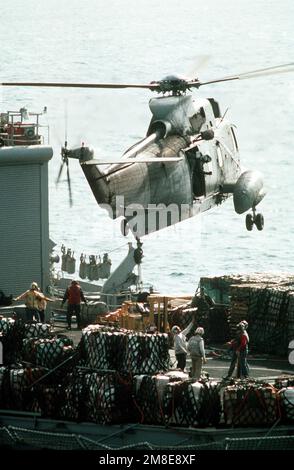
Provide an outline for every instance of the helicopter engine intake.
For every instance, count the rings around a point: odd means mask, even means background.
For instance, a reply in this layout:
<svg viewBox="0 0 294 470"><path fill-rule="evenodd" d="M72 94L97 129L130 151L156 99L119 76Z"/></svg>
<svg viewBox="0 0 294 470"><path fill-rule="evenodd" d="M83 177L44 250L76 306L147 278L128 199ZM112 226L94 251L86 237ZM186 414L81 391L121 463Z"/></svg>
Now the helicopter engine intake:
<svg viewBox="0 0 294 470"><path fill-rule="evenodd" d="M261 173L254 171L249 170L242 173L238 179L234 186L233 195L233 199L235 211L239 214L241 214L253 208L262 200L266 193L264 187L263 179Z"/></svg>

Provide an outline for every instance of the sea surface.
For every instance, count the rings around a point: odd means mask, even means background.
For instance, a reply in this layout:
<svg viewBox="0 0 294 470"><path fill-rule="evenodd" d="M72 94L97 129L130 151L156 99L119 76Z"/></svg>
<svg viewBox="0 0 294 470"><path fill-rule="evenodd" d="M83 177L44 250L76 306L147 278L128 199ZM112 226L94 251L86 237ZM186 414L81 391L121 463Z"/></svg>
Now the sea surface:
<svg viewBox="0 0 294 470"><path fill-rule="evenodd" d="M49 0L15 0L11 2L1 2L0 37L1 48L0 81L41 81L120 82L147 83L171 73L190 74L204 80L286 63L294 62L294 3L289 0L274 1L270 0L161 0ZM153 285L163 293L194 293L200 276L263 271L293 271L294 125L294 73L205 86L198 93L204 97L214 97L236 128L242 163L245 167L260 170L264 175L268 194L259 207L265 218L265 231L246 232L244 218L234 213L232 199L216 209L177 225L143 238L144 259L142 267L144 283ZM127 243L132 237L124 238L120 232L120 222L111 220L97 204L77 162L69 162L74 205L70 208L65 174L57 188L55 183L60 165L60 148L66 136L70 146L85 144L95 146L99 157L120 157L125 150L146 134L151 114L148 107L151 92L144 90L28 89L11 88L1 90L0 107L1 112L27 106L30 112L39 112L47 105L48 112L41 121L50 127L50 143L54 149L54 156L49 166L50 216L50 235L58 253L62 243L73 250L78 260L81 253L99 255L109 251L114 268L127 253Z"/></svg>

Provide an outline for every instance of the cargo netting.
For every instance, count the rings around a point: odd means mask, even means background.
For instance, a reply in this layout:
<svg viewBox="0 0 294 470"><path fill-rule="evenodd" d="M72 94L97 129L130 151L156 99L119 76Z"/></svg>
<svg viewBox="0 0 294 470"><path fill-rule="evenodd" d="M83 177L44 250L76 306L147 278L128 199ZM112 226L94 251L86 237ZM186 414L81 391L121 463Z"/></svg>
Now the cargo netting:
<svg viewBox="0 0 294 470"><path fill-rule="evenodd" d="M286 387L288 388L283 388L279 393L281 410L283 421L283 422L290 423L294 423L294 387Z"/></svg>
<svg viewBox="0 0 294 470"><path fill-rule="evenodd" d="M98 325L91 325L83 330L81 342L82 349L86 365L90 368L98 370L112 370L137 374L153 374L158 372L167 370L169 366L169 349L168 335L160 333L154 334L140 333L108 327L102 327Z"/></svg>
<svg viewBox="0 0 294 470"><path fill-rule="evenodd" d="M72 371L58 375L48 374L48 370L40 367L12 368L7 366L0 368L0 402L2 409L20 410L40 413L44 417L69 420L78 422L85 421L101 424L126 423L131 422L136 423L191 427L205 427L223 424L236 427L272 426L277 423L283 424L294 423L294 387L285 387L279 390L272 385L255 381L231 380L230 384L205 380L197 382L187 379L187 375L177 371L154 375L135 375L112 372L95 372L85 367L75 366Z"/></svg>
<svg viewBox="0 0 294 470"><path fill-rule="evenodd" d="M165 426L202 427L222 425L240 427L274 426L278 424L292 424L294 420L294 379L292 375L276 378L274 385L258 380L234 380L218 382L206 379L194 381L180 371L167 371L169 366L168 335L160 333L150 334L96 325L90 326L83 330L80 344L74 348L73 341L63 334L52 338L49 325L35 324L26 325L11 319L0 319L1 336L9 343L4 343L4 366L0 368L0 408L5 409L37 413L43 417L76 422L91 422L99 424L132 423L152 424ZM285 304L285 292L278 297L277 303L268 302L267 311L278 311ZM256 288L258 295L263 291Z"/></svg>
<svg viewBox="0 0 294 470"><path fill-rule="evenodd" d="M43 416L68 420L79 422L93 422L99 424L109 424L125 422L136 420L134 416L136 413L131 391L132 387L132 378L115 373L100 373L90 372L85 369L76 369L66 376L62 386L53 387L37 386L37 394Z"/></svg>
<svg viewBox="0 0 294 470"><path fill-rule="evenodd" d="M52 334L50 324L35 323L37 324L26 324L21 320L15 320L11 318L2 318L0 321L0 337L3 348L3 360L4 364L13 364L22 360L23 358L23 344L30 339L49 338Z"/></svg>
<svg viewBox="0 0 294 470"><path fill-rule="evenodd" d="M240 321L245 320L249 323L248 332L250 338L249 351L286 356L289 344L294 338L294 276L280 273L276 274L257 273L248 275L236 275L201 278L201 284L216 302L222 302L228 306L227 322L223 316L225 328L229 327L230 336L235 337L236 327ZM212 309L214 322L209 322L209 327L215 323L217 316Z"/></svg>
<svg viewBox="0 0 294 470"><path fill-rule="evenodd" d="M34 368L28 367L24 368L20 367L16 368L7 367L0 368L0 401L2 409L7 409L27 411L40 411L34 395L30 390L30 386L44 375L46 371L41 368Z"/></svg>
<svg viewBox="0 0 294 470"><path fill-rule="evenodd" d="M265 383L263 384L251 382L248 383L240 381L238 383L225 387L223 395L224 420L227 425L238 426L268 426L273 425L276 421L281 419L281 412L279 404L277 390L272 386Z"/></svg>
<svg viewBox="0 0 294 470"><path fill-rule="evenodd" d="M31 338L23 340L22 356L23 360L48 369L52 369L74 354L75 349L73 345L73 341L66 337L61 338L50 338L39 339Z"/></svg>
<svg viewBox="0 0 294 470"><path fill-rule="evenodd" d="M167 424L186 426L206 426L219 424L221 412L220 397L217 384L214 382L200 382L181 381L177 382L171 382L167 384L165 392L163 395L163 410Z"/></svg>
<svg viewBox="0 0 294 470"><path fill-rule="evenodd" d="M218 424L220 420L221 410L219 390L216 383L212 382L195 382L186 379L185 374L178 372L172 372L165 374L160 374L153 376L143 375L134 377L134 391L136 403L140 412L140 418L142 423L151 424L168 424L188 426L206 426Z"/></svg>

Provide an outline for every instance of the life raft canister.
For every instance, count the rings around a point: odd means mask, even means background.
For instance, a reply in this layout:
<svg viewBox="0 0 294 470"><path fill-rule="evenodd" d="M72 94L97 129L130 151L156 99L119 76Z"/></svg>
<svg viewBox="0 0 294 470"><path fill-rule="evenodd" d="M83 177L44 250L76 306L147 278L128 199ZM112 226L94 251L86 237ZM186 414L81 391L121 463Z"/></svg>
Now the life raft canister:
<svg viewBox="0 0 294 470"><path fill-rule="evenodd" d="M24 134L27 138L31 139L35 137L35 132L34 127L27 127L26 129L25 127Z"/></svg>

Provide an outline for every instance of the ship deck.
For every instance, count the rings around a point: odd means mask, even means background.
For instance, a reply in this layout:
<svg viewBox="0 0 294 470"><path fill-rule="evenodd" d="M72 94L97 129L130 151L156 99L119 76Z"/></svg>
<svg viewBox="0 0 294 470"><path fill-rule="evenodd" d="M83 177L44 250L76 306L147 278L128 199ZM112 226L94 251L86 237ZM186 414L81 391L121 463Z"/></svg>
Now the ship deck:
<svg viewBox="0 0 294 470"><path fill-rule="evenodd" d="M294 365L290 364L287 358L283 357L277 357L266 354L249 354L248 360L250 371L250 377L257 379L260 379L272 381L277 377L284 375L294 375ZM203 372L209 375L209 378L219 380L226 376L230 363L230 358L224 345L219 345L210 345L206 351L207 355L207 362L203 368ZM65 328L59 327L55 329L56 333L65 334L73 340L74 344L78 344L81 337L81 331L75 328L69 331ZM171 360L171 369L176 368L176 361L173 348L169 352ZM186 371L189 371L191 366L191 361L188 354L187 360Z"/></svg>
<svg viewBox="0 0 294 470"><path fill-rule="evenodd" d="M103 425L86 422L78 423L66 421L42 418L39 413L33 413L9 410L0 410L0 445L8 448L27 449L68 449L118 450L142 449L151 450L173 450L177 449L198 450L294 449L294 430L293 425L281 425L277 422L271 427L248 427L240 428L228 426L221 424L217 427L200 428L153 425L134 423ZM280 358L262 354L255 355L251 354L248 359L250 370L250 377L273 383L275 378L285 375L294 375L294 366L289 364L287 358ZM209 378L219 380L226 375L230 362L226 349L215 345L207 349L207 362L203 370ZM77 345L80 340L81 331L75 328L69 331L63 325L55 328L55 333L68 335ZM175 368L176 363L173 350L170 350L171 364L171 369ZM186 369L188 371L191 365L188 357Z"/></svg>

